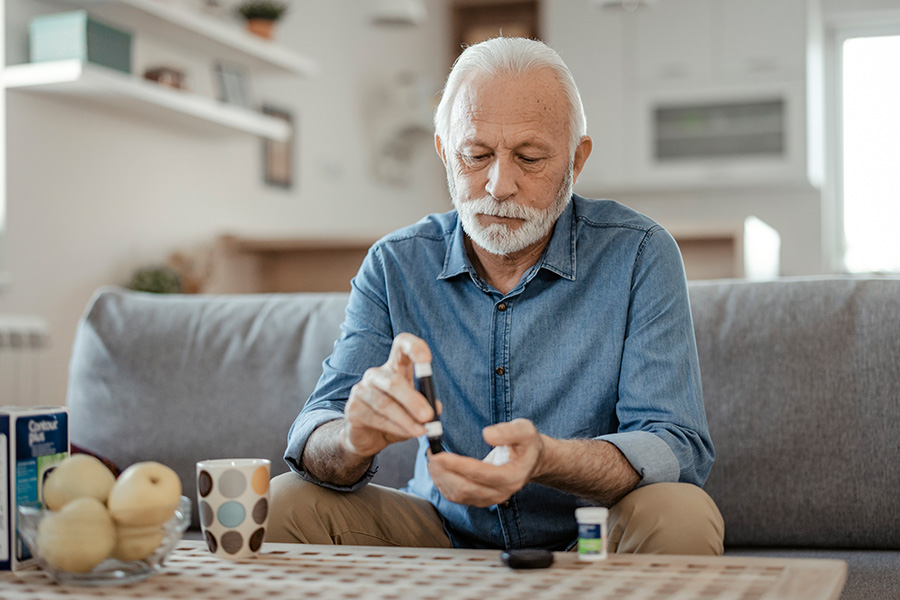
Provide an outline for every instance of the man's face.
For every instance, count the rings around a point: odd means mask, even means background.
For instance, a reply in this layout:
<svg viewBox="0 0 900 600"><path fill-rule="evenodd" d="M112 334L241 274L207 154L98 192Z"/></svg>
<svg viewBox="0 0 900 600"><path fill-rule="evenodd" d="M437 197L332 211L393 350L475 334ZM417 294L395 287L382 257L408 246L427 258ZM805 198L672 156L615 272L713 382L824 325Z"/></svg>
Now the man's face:
<svg viewBox="0 0 900 600"><path fill-rule="evenodd" d="M569 121L565 96L553 73L546 68L519 79L493 78L478 74L469 78L459 90L453 105L450 139L444 148L450 194L461 219L464 230L477 245L494 254L510 254L537 243L547 235L570 199L574 175L573 163L569 148Z"/></svg>

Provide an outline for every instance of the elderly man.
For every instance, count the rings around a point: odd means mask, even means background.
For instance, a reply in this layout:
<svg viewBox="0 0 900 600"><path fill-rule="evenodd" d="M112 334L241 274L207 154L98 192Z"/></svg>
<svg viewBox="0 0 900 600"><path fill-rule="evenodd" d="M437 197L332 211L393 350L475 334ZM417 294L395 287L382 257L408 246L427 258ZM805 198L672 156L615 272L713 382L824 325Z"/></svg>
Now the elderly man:
<svg viewBox="0 0 900 600"><path fill-rule="evenodd" d="M315 391L291 427L285 458L293 471L273 480L269 541L446 547L570 549L577 538L574 509L590 505L610 506L610 551L721 554L724 524L712 500L701 489L714 459L701 397L701 383L683 266L674 239L655 222L614 202L590 200L572 194L572 187L591 152L582 104L570 72L555 52L540 42L515 38L497 38L466 48L453 67L435 116L437 152L445 165L454 211L432 216L383 238L371 249L354 281L342 332ZM370 484L377 454L389 444L420 436L415 475L405 492ZM443 426L443 453L431 453L423 426L435 417L430 405L414 387L413 364L431 362ZM493 447L508 447L509 459L502 465L482 460Z"/></svg>

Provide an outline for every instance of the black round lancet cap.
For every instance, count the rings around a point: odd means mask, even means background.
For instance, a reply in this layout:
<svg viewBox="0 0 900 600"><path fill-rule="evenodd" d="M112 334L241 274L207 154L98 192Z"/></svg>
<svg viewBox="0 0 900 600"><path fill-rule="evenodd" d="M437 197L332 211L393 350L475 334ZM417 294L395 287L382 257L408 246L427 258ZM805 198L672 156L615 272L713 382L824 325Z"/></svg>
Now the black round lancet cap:
<svg viewBox="0 0 900 600"><path fill-rule="evenodd" d="M553 553L547 550L541 549L513 549L501 552L501 559L504 564L513 569L524 569L545 568L551 566L554 560Z"/></svg>

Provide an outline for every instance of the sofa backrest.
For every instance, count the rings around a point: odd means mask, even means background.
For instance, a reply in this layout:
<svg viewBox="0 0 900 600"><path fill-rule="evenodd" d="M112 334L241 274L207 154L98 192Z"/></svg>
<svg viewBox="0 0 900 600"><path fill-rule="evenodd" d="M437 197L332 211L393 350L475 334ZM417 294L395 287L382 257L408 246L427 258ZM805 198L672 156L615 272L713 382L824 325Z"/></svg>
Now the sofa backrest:
<svg viewBox="0 0 900 600"><path fill-rule="evenodd" d="M705 488L716 502L725 518L727 546L759 546L900 548L900 279L847 278L793 279L754 283L735 281L691 283L690 292L706 409L717 456Z"/></svg>

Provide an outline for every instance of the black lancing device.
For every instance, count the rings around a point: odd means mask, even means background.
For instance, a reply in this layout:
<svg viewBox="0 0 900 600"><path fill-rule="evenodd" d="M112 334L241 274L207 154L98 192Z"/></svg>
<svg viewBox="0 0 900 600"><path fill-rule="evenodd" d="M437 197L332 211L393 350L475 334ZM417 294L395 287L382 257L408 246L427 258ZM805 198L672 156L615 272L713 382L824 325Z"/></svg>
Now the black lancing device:
<svg viewBox="0 0 900 600"><path fill-rule="evenodd" d="M442 426L437 413L437 407L431 367L430 363L414 363L414 372L418 389L425 397L434 411L434 420L425 424L426 432L432 454L436 454L442 452Z"/></svg>

